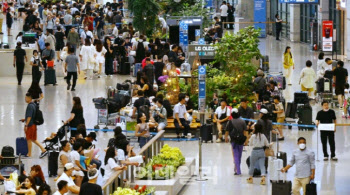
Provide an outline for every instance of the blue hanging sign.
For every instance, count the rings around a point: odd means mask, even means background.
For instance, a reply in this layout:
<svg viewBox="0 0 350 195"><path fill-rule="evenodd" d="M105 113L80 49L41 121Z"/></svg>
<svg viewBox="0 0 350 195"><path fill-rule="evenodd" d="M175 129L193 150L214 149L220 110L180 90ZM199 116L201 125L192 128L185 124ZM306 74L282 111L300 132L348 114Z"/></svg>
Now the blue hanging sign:
<svg viewBox="0 0 350 195"><path fill-rule="evenodd" d="M254 23L255 21L254 27L257 29L261 28L260 37L265 38L266 36L266 13L267 15L266 8L266 0L254 0ZM260 22L265 22L263 23L258 23Z"/></svg>
<svg viewBox="0 0 350 195"><path fill-rule="evenodd" d="M205 42L204 38L199 38L198 43L198 44L203 45L205 44Z"/></svg>
<svg viewBox="0 0 350 195"><path fill-rule="evenodd" d="M320 2L320 0L279 0L280 3L295 4L319 4Z"/></svg>
<svg viewBox="0 0 350 195"><path fill-rule="evenodd" d="M213 0L205 0L206 2L205 8L206 7L213 7Z"/></svg>
<svg viewBox="0 0 350 195"><path fill-rule="evenodd" d="M201 33L200 34L200 29L196 29L195 31L195 35L196 37L200 37Z"/></svg>

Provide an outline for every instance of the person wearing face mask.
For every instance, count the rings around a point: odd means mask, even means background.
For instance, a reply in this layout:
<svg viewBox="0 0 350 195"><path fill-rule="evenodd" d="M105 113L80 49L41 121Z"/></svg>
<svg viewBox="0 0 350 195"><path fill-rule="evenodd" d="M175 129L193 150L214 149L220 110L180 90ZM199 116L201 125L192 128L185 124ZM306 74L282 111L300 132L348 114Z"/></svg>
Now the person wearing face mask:
<svg viewBox="0 0 350 195"><path fill-rule="evenodd" d="M293 152L292 157L290 161L286 167L282 168L281 172L286 173L290 167L291 168L295 164L296 168L295 176L292 187L292 194L297 195L295 194L300 194L300 188L303 188L303 194L305 195L306 193L306 185L310 183L310 180L313 180L315 177L315 156L314 152L306 148L306 140L303 136L298 139L298 144L299 148Z"/></svg>
<svg viewBox="0 0 350 195"><path fill-rule="evenodd" d="M335 154L335 140L334 138L336 130L335 128L334 131L325 131L321 129L319 129L321 132L321 139L323 150L324 156L324 160L327 161L329 157L327 150L327 139L328 139L330 147L331 155L331 159L335 161L337 161L338 160ZM330 109L329 110L329 105L327 101L323 101L322 103L322 107L323 109L317 113L316 120L316 126L318 127L319 124L336 124L336 116L334 110Z"/></svg>

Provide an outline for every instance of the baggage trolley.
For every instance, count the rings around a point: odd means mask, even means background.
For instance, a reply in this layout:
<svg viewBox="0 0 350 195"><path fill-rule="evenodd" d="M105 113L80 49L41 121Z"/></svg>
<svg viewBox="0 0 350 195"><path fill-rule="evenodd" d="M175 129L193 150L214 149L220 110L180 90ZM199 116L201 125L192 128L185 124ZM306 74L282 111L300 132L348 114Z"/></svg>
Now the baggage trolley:
<svg viewBox="0 0 350 195"><path fill-rule="evenodd" d="M8 178L11 176L9 175L15 171L17 171L18 175L21 175L21 172L23 168L23 164L21 159L21 155L13 157L2 157L4 158L0 160L0 173L3 177Z"/></svg>
<svg viewBox="0 0 350 195"><path fill-rule="evenodd" d="M333 107L333 99L332 84L330 79L326 78L320 78L316 83L317 87L317 91L316 102L319 102L326 101L330 102L332 107Z"/></svg>

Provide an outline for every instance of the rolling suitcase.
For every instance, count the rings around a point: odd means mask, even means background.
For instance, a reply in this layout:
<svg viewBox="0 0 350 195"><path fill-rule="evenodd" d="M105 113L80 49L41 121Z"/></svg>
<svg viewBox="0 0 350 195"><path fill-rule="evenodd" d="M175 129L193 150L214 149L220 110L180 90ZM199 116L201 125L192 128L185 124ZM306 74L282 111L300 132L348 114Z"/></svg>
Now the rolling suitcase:
<svg viewBox="0 0 350 195"><path fill-rule="evenodd" d="M49 177L56 176L57 176L58 164L58 160L59 152L57 151L49 151L48 158L48 173Z"/></svg>
<svg viewBox="0 0 350 195"><path fill-rule="evenodd" d="M283 162L283 167L286 167L287 165L287 153L285 152L279 151L279 141L277 136L276 143L276 155L277 159L281 159Z"/></svg>
<svg viewBox="0 0 350 195"><path fill-rule="evenodd" d="M294 103L297 104L308 104L309 102L308 93L305 91L298 91L300 92L295 92L294 95Z"/></svg>
<svg viewBox="0 0 350 195"><path fill-rule="evenodd" d="M45 71L44 84L45 85L51 84L56 85L56 76L55 69L51 68L47 68Z"/></svg>
<svg viewBox="0 0 350 195"><path fill-rule="evenodd" d="M304 194L309 195L317 195L317 184L311 181L310 182L310 183L306 185L306 193Z"/></svg>
<svg viewBox="0 0 350 195"><path fill-rule="evenodd" d="M124 62L126 63L122 63L120 69L120 74L122 75L126 75L130 74L130 63L128 62Z"/></svg>
<svg viewBox="0 0 350 195"><path fill-rule="evenodd" d="M294 118L292 119L296 118L297 105L295 104L293 103L295 102L288 102L287 105L285 116L289 118Z"/></svg>
<svg viewBox="0 0 350 195"><path fill-rule="evenodd" d="M285 153L284 152L279 152L279 143L277 138L276 140L276 156L273 157L269 156L269 161L268 172L270 176L270 180L273 181L278 181L280 177L281 171L281 170L287 162L287 158ZM283 155L283 159L279 158L279 153L281 153ZM272 136L272 132L270 132L270 141L271 143Z"/></svg>
<svg viewBox="0 0 350 195"><path fill-rule="evenodd" d="M305 125L314 125L314 122L312 120L312 107L308 104L304 104L306 105L300 106L298 108L298 115L299 121L298 119L298 124ZM314 128L312 127L298 127L299 130L314 130Z"/></svg>
<svg viewBox="0 0 350 195"><path fill-rule="evenodd" d="M292 182L290 181L286 181L286 173L284 173L284 179L282 180L278 179L277 181L272 181L272 195L290 195L292 191Z"/></svg>
<svg viewBox="0 0 350 195"><path fill-rule="evenodd" d="M25 137L19 137L17 138L16 139L16 155L20 155L24 156L28 154L28 148L27 141Z"/></svg>
<svg viewBox="0 0 350 195"><path fill-rule="evenodd" d="M133 76L136 77L137 76L137 72L142 71L142 64L141 63L137 63L134 65Z"/></svg>
<svg viewBox="0 0 350 195"><path fill-rule="evenodd" d="M202 139L202 142L208 143L206 142L211 141L213 144L213 139L212 135L213 129L213 125L211 124L205 124L201 126L200 129L200 135Z"/></svg>

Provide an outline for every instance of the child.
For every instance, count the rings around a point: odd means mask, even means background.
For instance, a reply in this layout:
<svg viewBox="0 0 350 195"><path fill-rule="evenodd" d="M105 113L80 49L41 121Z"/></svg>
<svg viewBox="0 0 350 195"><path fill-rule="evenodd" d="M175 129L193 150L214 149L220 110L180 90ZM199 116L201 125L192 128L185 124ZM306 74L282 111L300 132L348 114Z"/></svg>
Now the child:
<svg viewBox="0 0 350 195"><path fill-rule="evenodd" d="M274 96L275 109L276 110L272 112L276 114L277 114L277 123L284 123L285 117L284 107L283 106L281 102L280 104L280 97L278 96ZM279 140L284 140L283 132L282 127L282 125L278 125L279 136Z"/></svg>
<svg viewBox="0 0 350 195"><path fill-rule="evenodd" d="M30 65L32 66L32 80L38 82L39 84L41 77L41 71L45 69L44 68L41 62L41 60L39 56L39 54L37 50L34 50L33 52L33 56L30 61Z"/></svg>
<svg viewBox="0 0 350 195"><path fill-rule="evenodd" d="M86 164L87 166L89 159L88 161L89 158L84 156L84 150L81 150L80 153L80 163L82 167L86 170L87 169L86 166L87 168Z"/></svg>
<svg viewBox="0 0 350 195"><path fill-rule="evenodd" d="M348 106L347 102L350 100L348 100L350 96L349 83L345 83L344 96L344 103L343 107L344 109L343 118L346 118L347 120L348 114Z"/></svg>

